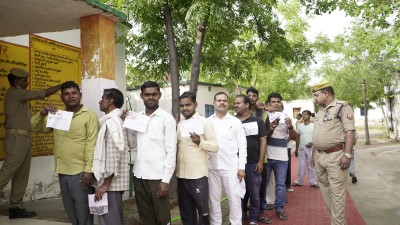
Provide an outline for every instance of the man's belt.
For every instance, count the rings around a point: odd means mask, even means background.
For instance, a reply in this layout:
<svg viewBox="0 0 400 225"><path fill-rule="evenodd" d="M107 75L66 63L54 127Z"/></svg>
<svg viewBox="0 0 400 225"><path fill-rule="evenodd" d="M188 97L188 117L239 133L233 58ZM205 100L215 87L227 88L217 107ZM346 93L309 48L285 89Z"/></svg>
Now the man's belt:
<svg viewBox="0 0 400 225"><path fill-rule="evenodd" d="M6 132L12 134L17 134L25 136L31 136L32 132L31 131L27 131L19 129L6 129Z"/></svg>
<svg viewBox="0 0 400 225"><path fill-rule="evenodd" d="M330 148L322 150L318 149L316 150L320 153L327 153L327 154L339 151L343 149L343 145L340 145Z"/></svg>

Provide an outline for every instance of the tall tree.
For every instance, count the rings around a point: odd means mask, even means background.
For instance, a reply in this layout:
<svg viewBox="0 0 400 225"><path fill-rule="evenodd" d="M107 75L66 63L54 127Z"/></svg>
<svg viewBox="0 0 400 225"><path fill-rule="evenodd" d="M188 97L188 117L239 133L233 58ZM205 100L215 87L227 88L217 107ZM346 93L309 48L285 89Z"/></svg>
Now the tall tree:
<svg viewBox="0 0 400 225"><path fill-rule="evenodd" d="M392 44L392 40L397 38L394 31L390 29L373 28L369 26L364 22L357 22L350 31L348 35L344 34L336 37L331 41L325 37L318 37L316 45L321 53L325 53L321 69L317 73L322 75L332 81L338 98L345 99L355 106L362 108L364 103L362 87L364 80L367 91L366 97L367 99L367 107L370 107L369 102L375 102L379 105L383 104L382 98L385 94L384 87L390 84L394 80L399 77L399 64L398 59L400 55L399 48L394 48ZM383 108L381 108L384 114Z"/></svg>

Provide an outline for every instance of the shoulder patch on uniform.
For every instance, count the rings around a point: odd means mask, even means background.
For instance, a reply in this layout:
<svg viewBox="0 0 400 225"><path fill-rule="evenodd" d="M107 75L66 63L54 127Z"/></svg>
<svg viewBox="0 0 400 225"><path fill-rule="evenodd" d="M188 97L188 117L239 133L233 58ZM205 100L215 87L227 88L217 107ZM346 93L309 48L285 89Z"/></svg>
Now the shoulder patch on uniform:
<svg viewBox="0 0 400 225"><path fill-rule="evenodd" d="M347 113L347 118L350 120L354 119L354 114L353 113L349 113L348 115Z"/></svg>

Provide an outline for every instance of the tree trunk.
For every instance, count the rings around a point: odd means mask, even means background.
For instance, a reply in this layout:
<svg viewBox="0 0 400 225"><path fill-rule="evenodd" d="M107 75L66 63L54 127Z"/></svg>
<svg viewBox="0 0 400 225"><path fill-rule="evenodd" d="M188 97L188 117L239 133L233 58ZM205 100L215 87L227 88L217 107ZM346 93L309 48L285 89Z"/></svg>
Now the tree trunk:
<svg viewBox="0 0 400 225"><path fill-rule="evenodd" d="M382 112L382 114L384 119L385 129L388 129L389 127L388 123L388 119L383 106L381 98L378 97L379 106Z"/></svg>
<svg viewBox="0 0 400 225"><path fill-rule="evenodd" d="M369 130L368 125L368 110L366 96L366 82L364 78L363 83L363 94L364 112L364 116L365 132L366 140L365 144L368 145L371 143L370 140Z"/></svg>
<svg viewBox="0 0 400 225"><path fill-rule="evenodd" d="M192 65L191 80L190 91L196 94L197 94L200 69L201 57L205 34L206 28L205 22L203 22L199 24L197 33L196 37L196 41L195 45L193 58Z"/></svg>
<svg viewBox="0 0 400 225"><path fill-rule="evenodd" d="M179 101L178 103L179 95L179 66L177 49L176 47L172 21L172 17L171 10L168 4L163 4L163 13L166 31L169 57L170 71L171 77L172 99L172 114L177 121L179 121L179 115L180 117L179 108ZM170 184L170 200L173 201L177 198L177 185L175 173L171 179Z"/></svg>

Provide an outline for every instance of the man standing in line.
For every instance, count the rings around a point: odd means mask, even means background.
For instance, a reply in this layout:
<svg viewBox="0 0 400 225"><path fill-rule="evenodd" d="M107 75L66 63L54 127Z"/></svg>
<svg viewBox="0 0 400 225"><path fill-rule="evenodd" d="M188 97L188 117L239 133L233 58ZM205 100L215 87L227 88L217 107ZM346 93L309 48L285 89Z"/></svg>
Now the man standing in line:
<svg viewBox="0 0 400 225"><path fill-rule="evenodd" d="M28 218L36 216L36 212L30 212L23 208L22 200L26 190L29 178L32 153L31 135L32 131L31 120L31 114L28 101L39 99L43 99L55 93L60 90L61 84L49 88L45 90L27 90L29 83L28 79L29 73L22 69L13 67L7 77L11 87L6 92L4 101L5 123L6 133L4 137L4 143L5 159L2 167L0 170L0 192L4 190L5 186L11 181L10 205L9 214L9 219L22 218Z"/></svg>
<svg viewBox="0 0 400 225"><path fill-rule="evenodd" d="M92 172L93 160L93 154L99 127L99 122L95 113L90 110L85 106L81 104L82 94L78 85L72 81L67 81L61 85L61 99L65 105L66 111L73 112L72 120L68 131L48 128L45 128L45 119L49 112L54 113L58 110L55 106L47 106L36 115L32 119L35 130L54 131L54 142L55 172L58 173L61 193L63 204L69 219L73 225L93 225L93 215L90 214L88 203L88 195L93 193L93 188L91 187L93 174Z"/></svg>
<svg viewBox="0 0 400 225"><path fill-rule="evenodd" d="M293 127L290 119L285 115L281 116L273 121L270 121L267 133L268 140L267 145L268 158L267 169L267 184L269 181L271 172L273 171L275 178L275 194L276 198L274 204L275 212L280 220L287 220L288 216L284 213L284 206L286 199L286 186L285 184L289 160L288 155L287 144L288 140L296 140L297 134ZM267 98L268 105L274 112L283 113L283 109L282 96L278 93L271 93ZM268 188L266 192L269 192Z"/></svg>
<svg viewBox="0 0 400 225"><path fill-rule="evenodd" d="M264 212L267 208L267 199L274 197L274 195L269 194L267 198L267 152L266 152L263 165L263 170L261 174L261 176L262 180L260 188L260 213L259 222L267 223L269 220L264 217ZM249 98L251 103L250 106L251 111L253 115L257 118L261 119L264 122L267 117L265 112L265 105L263 102L259 101L259 94L258 90L252 87L251 86L248 90L247 88L246 94ZM245 198L247 199L248 197L246 194Z"/></svg>
<svg viewBox="0 0 400 225"><path fill-rule="evenodd" d="M210 225L222 225L222 215L220 202L221 198L222 187L223 185L229 202L229 220L231 225L241 225L242 221L241 198L235 194L235 189L245 176L245 169L247 154L247 145L246 136L241 121L237 118L231 115L228 111L229 107L228 96L225 92L218 92L214 97L214 105L215 113L207 119L213 124L219 148L218 153L209 153L208 159L209 161L208 167L209 177L208 181L210 196Z"/></svg>
<svg viewBox="0 0 400 225"><path fill-rule="evenodd" d="M169 204L169 183L175 169L176 163L177 140L176 129L176 122L173 116L159 107L159 100L162 94L159 86L156 82L150 81L146 81L141 87L141 96L146 109L138 113L148 119L147 127L145 132L136 132L137 138L137 148L133 150L134 167L133 171L134 177L134 184L135 198L141 223L148 225L165 225L170 224L171 218Z"/></svg>
<svg viewBox="0 0 400 225"><path fill-rule="evenodd" d="M316 179L315 169L311 166L312 148L313 144L312 141L312 137L314 128L314 124L310 122L311 114L310 110L304 110L302 113L302 118L303 122L299 124L297 129L298 137L296 143L295 156L298 157L298 178L294 181L293 186L302 186L304 181L304 177L307 169L309 183L311 187L318 188L318 185Z"/></svg>
<svg viewBox="0 0 400 225"><path fill-rule="evenodd" d="M259 218L260 206L260 187L262 179L261 174L263 170L263 165L266 149L266 130L263 121L253 116L250 109L250 100L248 96L244 95L238 95L235 100L234 107L238 117L242 122L245 132L247 143L247 163L245 167L245 171L246 193L247 191L250 199L250 225L256 225ZM242 216L246 215L247 201L249 200L245 198L242 202ZM267 219L265 223L271 223L271 221Z"/></svg>
<svg viewBox="0 0 400 225"><path fill-rule="evenodd" d="M329 82L326 81L313 86L312 90L314 94L314 101L321 106L314 120L314 129L312 141L314 147L313 152L312 165L315 166L317 178L322 195L329 212L331 220L331 225L346 225L345 217L347 184L347 178L348 170L351 160L351 154L354 141L355 127L354 112L351 106L346 101L340 101L335 98L334 91Z"/></svg>
<svg viewBox="0 0 400 225"><path fill-rule="evenodd" d="M92 171L96 179L95 186L95 201L101 200L104 194L107 193L108 207L108 213L98 216L100 225L124 225L123 221L122 196L125 191L129 190L129 150L135 147L136 143L128 143L126 131L122 126L123 122L120 117L122 113L121 107L123 106L124 102L123 94L118 89L113 88L109 89L105 89L102 97L99 103L100 111L105 112L104 116L100 118L100 130L98 135L94 152L94 159Z"/></svg>
<svg viewBox="0 0 400 225"><path fill-rule="evenodd" d="M250 109L253 114L256 118L259 118L264 121L266 116L265 111L264 113L265 107L265 106L263 102L261 101L259 101L259 94L258 90L253 87L250 87L250 88L246 90L246 94L249 98L251 102Z"/></svg>
<svg viewBox="0 0 400 225"><path fill-rule="evenodd" d="M179 98L180 111L183 116L182 120L179 122L177 134L178 138L177 177L177 183L179 204L180 216L184 225L209 225L209 209L208 200L209 196L208 183L208 152L218 152L218 146L213 127L210 122L196 112L197 105L195 93L190 92L184 92ZM196 130L194 126L199 126Z"/></svg>

